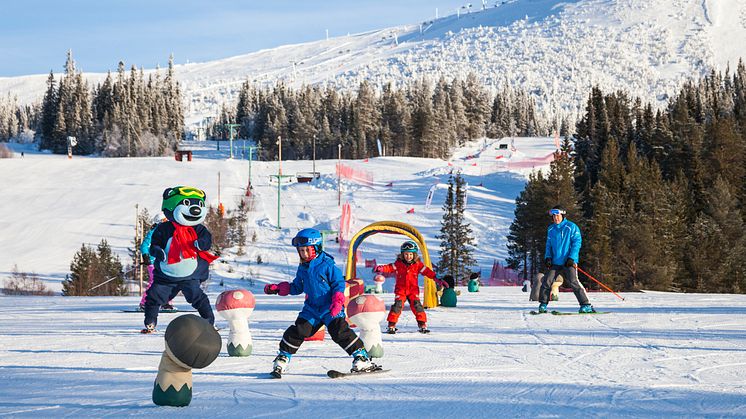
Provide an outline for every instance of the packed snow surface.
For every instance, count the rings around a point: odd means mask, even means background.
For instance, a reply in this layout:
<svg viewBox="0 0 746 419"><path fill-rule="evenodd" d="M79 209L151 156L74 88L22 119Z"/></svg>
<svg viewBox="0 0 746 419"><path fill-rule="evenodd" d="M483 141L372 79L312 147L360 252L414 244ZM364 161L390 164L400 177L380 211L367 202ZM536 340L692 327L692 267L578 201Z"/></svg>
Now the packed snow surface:
<svg viewBox="0 0 746 419"><path fill-rule="evenodd" d="M435 308L427 311L432 334L418 334L412 313L407 310L400 319L398 335L383 335L385 356L378 361L392 372L373 376L332 380L326 377L327 369L347 370L352 360L327 337L324 342L306 342L291 361L289 372L280 380L267 379L283 332L294 320L303 303L302 297L257 296L256 308L250 319L255 351L249 358L229 357L226 351L228 329L220 330L224 343L221 355L207 368L193 371L193 399L186 408L158 407L151 402L151 392L164 344L165 325L179 314L160 314L160 333L140 336L142 314L119 312L137 304L137 297L0 297L0 417L176 417L183 418L230 417L376 418L407 417L743 417L746 406L746 321L746 296L654 293L624 293L625 302L607 293L589 294L596 308L610 314L566 316L530 315L528 311L536 307L518 287L482 287L478 293L469 293L462 287L457 308ZM564 311L578 311L573 294L560 293L560 301L549 306ZM209 293L212 303L222 288L212 286ZM394 294L381 295L390 306ZM189 307L177 296L177 307ZM225 320L216 323L227 328Z"/></svg>

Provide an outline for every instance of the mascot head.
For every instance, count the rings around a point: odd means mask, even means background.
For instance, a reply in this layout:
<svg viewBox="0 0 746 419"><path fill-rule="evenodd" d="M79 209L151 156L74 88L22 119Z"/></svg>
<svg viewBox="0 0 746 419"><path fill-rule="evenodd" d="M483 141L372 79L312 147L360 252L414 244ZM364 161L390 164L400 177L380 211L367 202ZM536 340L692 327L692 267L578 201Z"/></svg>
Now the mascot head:
<svg viewBox="0 0 746 419"><path fill-rule="evenodd" d="M205 201L206 195L204 191L193 187L185 186L175 186L177 187L168 188L163 192L162 210L164 214L169 221L174 221L179 224L186 226L193 226L203 223L207 215L207 211L205 207Z"/></svg>

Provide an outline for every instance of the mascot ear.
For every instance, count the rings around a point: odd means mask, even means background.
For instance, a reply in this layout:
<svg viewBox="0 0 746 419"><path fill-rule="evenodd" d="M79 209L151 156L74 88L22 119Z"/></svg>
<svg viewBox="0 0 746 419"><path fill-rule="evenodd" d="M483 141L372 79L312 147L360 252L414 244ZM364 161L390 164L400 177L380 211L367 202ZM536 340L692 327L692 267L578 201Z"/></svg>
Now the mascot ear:
<svg viewBox="0 0 746 419"><path fill-rule="evenodd" d="M166 188L163 193L163 195L162 197L164 200L169 198L173 189L174 188Z"/></svg>

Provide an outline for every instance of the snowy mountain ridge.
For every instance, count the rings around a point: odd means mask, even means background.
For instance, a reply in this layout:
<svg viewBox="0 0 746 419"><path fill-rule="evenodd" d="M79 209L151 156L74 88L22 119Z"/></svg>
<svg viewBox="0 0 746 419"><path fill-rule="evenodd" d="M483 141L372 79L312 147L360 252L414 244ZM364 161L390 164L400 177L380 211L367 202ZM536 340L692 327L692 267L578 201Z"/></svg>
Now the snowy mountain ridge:
<svg viewBox="0 0 746 419"><path fill-rule="evenodd" d="M510 0L490 4L485 10L449 16L412 25L384 29L301 44L288 45L209 62L176 65L176 73L184 91L187 123L195 123L208 116L215 116L222 105L234 103L241 84L247 80L269 86L279 81L295 86L320 83L353 90L363 79L379 86L388 82L399 83L412 78L464 77L471 71L495 89L505 83L528 90L549 119L559 114L575 114L582 108L590 86L597 84L608 91L621 89L659 105L676 92L685 80L702 76L712 68L724 71L728 65L735 66L741 53L737 46L746 44L746 2L735 0ZM0 78L0 94L16 94L22 103L41 99L47 75ZM86 73L89 83L99 83L106 74Z"/></svg>

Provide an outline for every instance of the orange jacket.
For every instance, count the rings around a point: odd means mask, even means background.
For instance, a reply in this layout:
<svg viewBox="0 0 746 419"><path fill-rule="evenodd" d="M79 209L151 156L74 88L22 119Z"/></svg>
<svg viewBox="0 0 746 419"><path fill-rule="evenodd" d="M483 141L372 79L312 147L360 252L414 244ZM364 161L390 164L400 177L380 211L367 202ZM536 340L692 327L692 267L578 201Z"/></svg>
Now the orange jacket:
<svg viewBox="0 0 746 419"><path fill-rule="evenodd" d="M395 273L396 275L395 294L399 296L419 296L418 276L421 275L435 279L436 273L426 266L417 258L411 264L407 264L400 256L394 263L390 264L382 265L382 273L386 274Z"/></svg>

